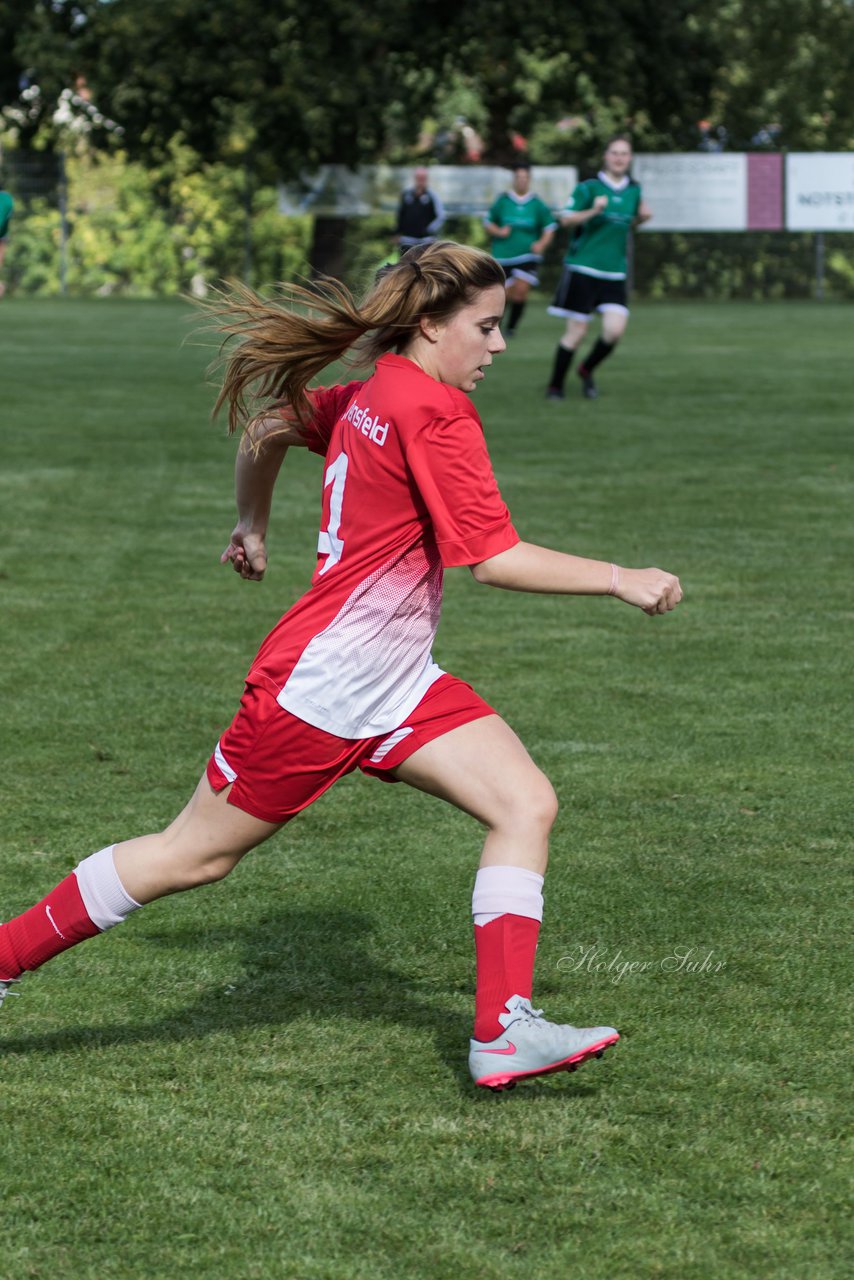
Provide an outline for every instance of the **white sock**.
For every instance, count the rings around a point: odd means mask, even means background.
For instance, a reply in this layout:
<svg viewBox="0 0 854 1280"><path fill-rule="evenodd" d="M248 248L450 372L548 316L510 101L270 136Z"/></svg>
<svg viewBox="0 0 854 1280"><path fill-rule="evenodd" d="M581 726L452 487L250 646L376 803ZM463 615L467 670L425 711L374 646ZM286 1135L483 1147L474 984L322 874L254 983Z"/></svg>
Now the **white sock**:
<svg viewBox="0 0 854 1280"><path fill-rule="evenodd" d="M114 864L113 851L115 846L111 845L94 853L82 861L74 870L83 903L93 923L102 931L122 922L133 911L142 906L128 895L120 880Z"/></svg>
<svg viewBox="0 0 854 1280"><path fill-rule="evenodd" d="M511 866L487 866L479 869L476 876L472 900L472 912L475 926L482 926L504 914L514 914L542 921L543 915L543 899L542 890L545 877L527 869Z"/></svg>

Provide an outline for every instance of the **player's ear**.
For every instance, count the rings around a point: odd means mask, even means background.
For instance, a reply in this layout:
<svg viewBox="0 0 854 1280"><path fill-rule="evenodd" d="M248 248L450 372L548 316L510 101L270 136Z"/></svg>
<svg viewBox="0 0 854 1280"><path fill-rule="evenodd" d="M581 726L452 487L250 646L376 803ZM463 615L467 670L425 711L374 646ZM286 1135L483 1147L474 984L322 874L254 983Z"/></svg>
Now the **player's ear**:
<svg viewBox="0 0 854 1280"><path fill-rule="evenodd" d="M431 317L422 315L419 319L419 328L422 335L431 343L435 343L439 337L441 326Z"/></svg>

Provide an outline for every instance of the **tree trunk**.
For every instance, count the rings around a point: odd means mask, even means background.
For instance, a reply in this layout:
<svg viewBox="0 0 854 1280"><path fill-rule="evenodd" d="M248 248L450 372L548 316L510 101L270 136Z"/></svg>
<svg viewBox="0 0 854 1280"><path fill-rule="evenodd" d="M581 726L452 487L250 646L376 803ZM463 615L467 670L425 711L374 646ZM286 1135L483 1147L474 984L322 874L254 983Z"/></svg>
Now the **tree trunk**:
<svg viewBox="0 0 854 1280"><path fill-rule="evenodd" d="M314 220L313 232L309 258L312 278L328 276L343 280L346 269L346 239L348 218L339 216L316 216Z"/></svg>

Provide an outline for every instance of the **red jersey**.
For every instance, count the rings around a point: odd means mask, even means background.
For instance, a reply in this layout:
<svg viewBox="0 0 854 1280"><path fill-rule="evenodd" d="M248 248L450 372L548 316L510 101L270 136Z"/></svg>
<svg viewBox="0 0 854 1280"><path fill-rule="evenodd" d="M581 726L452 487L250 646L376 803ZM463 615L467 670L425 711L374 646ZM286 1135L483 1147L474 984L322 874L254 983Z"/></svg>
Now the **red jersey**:
<svg viewBox="0 0 854 1280"><path fill-rule="evenodd" d="M248 675L248 682L268 688L284 708L312 725L344 738L367 738L399 727L442 671L432 660L431 650L439 620L443 567L475 564L508 549L519 541L496 483L478 415L465 394L430 377L409 359L389 353L381 358L371 379L312 392L314 411L306 440L311 450L326 456L317 565L309 591L288 611L264 641Z"/></svg>

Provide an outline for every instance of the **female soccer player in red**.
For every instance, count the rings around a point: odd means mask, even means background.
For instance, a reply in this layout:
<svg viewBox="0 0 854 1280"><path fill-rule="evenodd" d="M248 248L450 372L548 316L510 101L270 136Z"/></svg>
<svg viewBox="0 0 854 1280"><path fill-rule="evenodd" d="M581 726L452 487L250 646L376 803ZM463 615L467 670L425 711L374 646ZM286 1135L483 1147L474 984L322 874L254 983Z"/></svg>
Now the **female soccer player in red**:
<svg viewBox="0 0 854 1280"><path fill-rule="evenodd" d="M506 299L503 269L490 255L445 241L418 247L379 273L376 284L358 306L343 287L330 284L322 296L285 286L281 306L242 290L216 310L222 330L234 339L218 404L228 403L230 427L245 427L236 462L237 524L221 559L246 579L262 579L266 566L265 541L273 488L288 447L305 446L324 457L318 560L310 588L265 639L250 669L237 716L218 742L190 803L164 831L111 845L87 857L44 900L0 928L0 999L19 976L72 945L117 924L144 903L223 878L250 851L354 768L434 794L477 818L487 831L473 895L477 971L474 1032L468 1061L475 1083L495 1088L550 1071L573 1067L619 1039L612 1027L577 1028L548 1022L530 1001L549 833L557 811L554 791L511 729L467 684L443 672L431 658L445 568L466 565L480 584L536 592L613 595L654 615L670 611L682 598L678 578L657 569L627 569L521 542L496 485L479 419L468 397L505 345L499 326ZM351 348L376 371L366 380L309 391L310 380Z"/></svg>

